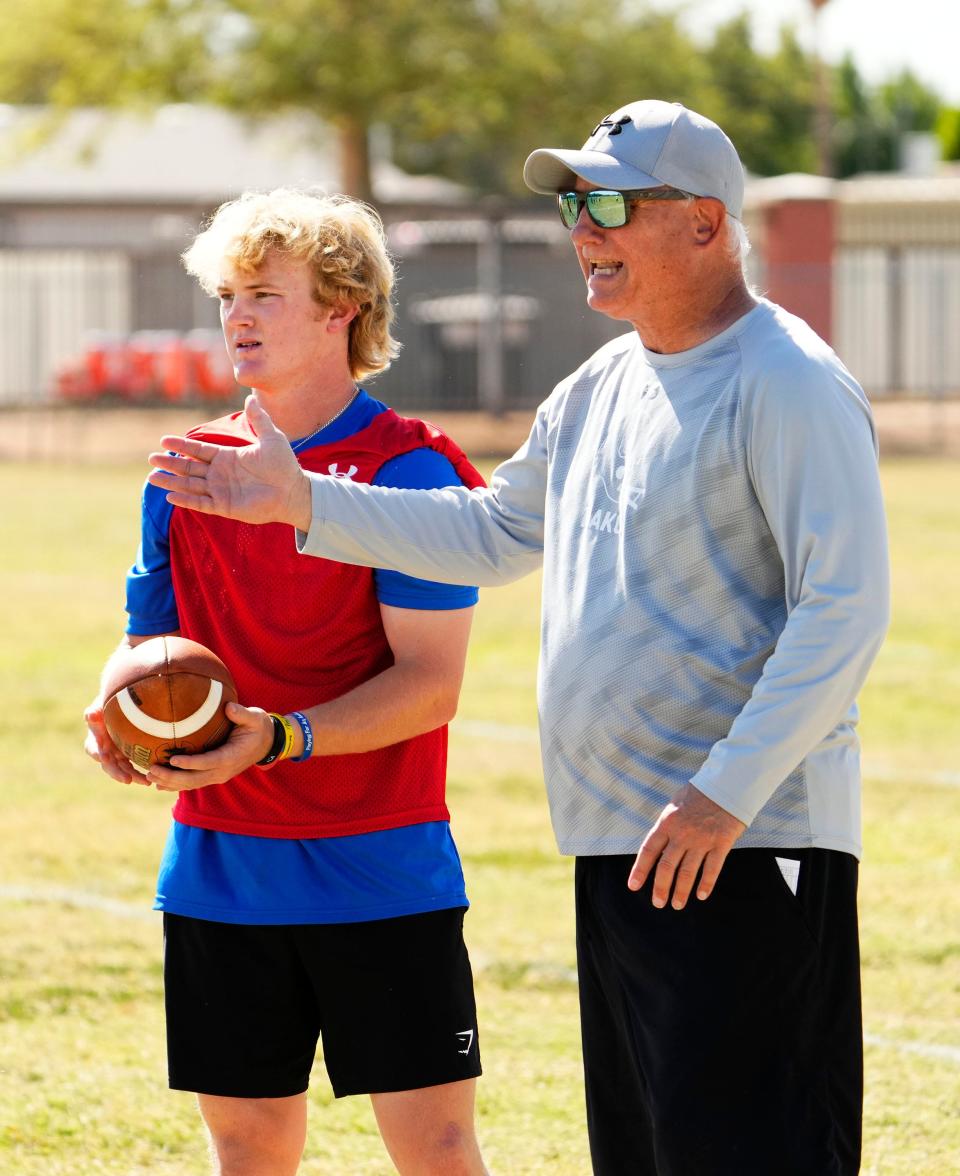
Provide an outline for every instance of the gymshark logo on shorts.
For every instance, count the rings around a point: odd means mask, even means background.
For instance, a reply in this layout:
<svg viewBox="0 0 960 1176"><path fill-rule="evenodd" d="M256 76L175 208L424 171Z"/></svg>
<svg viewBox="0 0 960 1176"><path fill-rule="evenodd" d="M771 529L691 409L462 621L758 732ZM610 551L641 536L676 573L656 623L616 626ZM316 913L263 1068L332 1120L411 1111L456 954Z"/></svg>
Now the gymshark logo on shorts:
<svg viewBox="0 0 960 1176"><path fill-rule="evenodd" d="M331 463L328 467L328 472L330 476L342 479L352 479L354 475L358 472L358 467L352 464L344 471L339 470L339 463Z"/></svg>
<svg viewBox="0 0 960 1176"><path fill-rule="evenodd" d="M468 1054L473 1043L474 1037L474 1029L468 1029L466 1030L457 1032L455 1035L457 1039L461 1044L466 1043L464 1048L457 1050L460 1054L464 1055Z"/></svg>

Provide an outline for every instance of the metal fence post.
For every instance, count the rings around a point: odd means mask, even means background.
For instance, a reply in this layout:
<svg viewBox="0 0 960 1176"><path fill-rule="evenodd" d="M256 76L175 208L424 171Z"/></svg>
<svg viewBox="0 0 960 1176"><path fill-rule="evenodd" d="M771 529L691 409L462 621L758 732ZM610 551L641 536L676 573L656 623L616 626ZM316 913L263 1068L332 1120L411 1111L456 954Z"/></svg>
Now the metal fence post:
<svg viewBox="0 0 960 1176"><path fill-rule="evenodd" d="M477 256L478 291L480 292L477 352L478 396L481 408L493 415L500 416L504 410L504 359L502 311L503 247L501 227L503 214L501 203L494 198L484 203L485 219L479 234Z"/></svg>

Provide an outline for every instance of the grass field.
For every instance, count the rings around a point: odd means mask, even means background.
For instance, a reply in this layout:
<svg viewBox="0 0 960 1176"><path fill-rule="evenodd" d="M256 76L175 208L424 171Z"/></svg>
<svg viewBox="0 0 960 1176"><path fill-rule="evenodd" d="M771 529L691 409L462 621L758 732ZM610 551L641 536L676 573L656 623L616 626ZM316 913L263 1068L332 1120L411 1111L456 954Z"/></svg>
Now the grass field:
<svg viewBox="0 0 960 1176"><path fill-rule="evenodd" d="M156 860L169 817L170 797L108 782L81 754L81 713L121 624L123 572L131 557L142 469L0 464L0 595L6 616L0 692L0 1168L2 1176L199 1175L207 1171L204 1143L190 1096L168 1092L165 1082L158 917L149 911ZM894 557L896 619L863 697L866 851L861 888L867 1061L865 1173L881 1176L946 1176L960 1169L960 703L960 463L896 460L884 466ZM548 826L534 734L538 585L531 580L483 594L451 756L450 804L473 903L467 930L477 976L486 1073L480 1084L480 1129L489 1165L502 1176L582 1176L589 1171L581 1097L569 862L557 857ZM333 1101L321 1065L314 1071L310 1136L302 1172L349 1176L390 1172L365 1099Z"/></svg>

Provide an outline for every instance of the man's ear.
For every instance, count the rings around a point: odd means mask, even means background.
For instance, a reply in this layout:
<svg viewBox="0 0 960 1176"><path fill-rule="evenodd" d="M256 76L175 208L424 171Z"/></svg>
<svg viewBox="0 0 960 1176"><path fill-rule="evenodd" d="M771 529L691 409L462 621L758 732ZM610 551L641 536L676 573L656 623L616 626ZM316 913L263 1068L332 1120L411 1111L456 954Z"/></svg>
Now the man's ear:
<svg viewBox="0 0 960 1176"><path fill-rule="evenodd" d="M701 197L696 200L693 211L693 228L695 241L699 246L707 245L717 238L724 224L726 213L723 203L719 200L711 197Z"/></svg>
<svg viewBox="0 0 960 1176"><path fill-rule="evenodd" d="M346 331L350 324L359 312L359 308L356 304L344 303L332 306L327 322L328 331L335 332Z"/></svg>

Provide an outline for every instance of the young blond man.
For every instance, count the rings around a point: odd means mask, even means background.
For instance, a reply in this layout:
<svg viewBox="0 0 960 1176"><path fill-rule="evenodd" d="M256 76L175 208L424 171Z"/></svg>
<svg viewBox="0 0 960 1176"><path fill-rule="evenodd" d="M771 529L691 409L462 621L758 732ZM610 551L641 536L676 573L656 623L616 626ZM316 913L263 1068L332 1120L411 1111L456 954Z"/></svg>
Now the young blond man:
<svg viewBox="0 0 960 1176"><path fill-rule="evenodd" d="M170 1085L196 1092L221 1176L287 1176L297 1171L305 1141L307 1084L319 1036L335 1095L369 1093L386 1148L400 1173L485 1173L472 1122L480 1061L472 977L461 929L467 898L445 801L446 725L456 710L476 590L315 560L307 583L287 527L255 528L174 508L149 483L144 491L141 548L128 578L126 647L163 633L181 633L214 649L232 669L243 702L228 709L235 728L226 746L202 756L176 756L143 779L177 796L154 905L164 912L164 960ZM358 384L387 367L398 348L391 336L393 269L374 210L349 198L281 190L224 204L184 255L186 267L219 302L225 341L239 383L256 391L307 471L394 487L478 486L482 480L456 445L435 427L398 417ZM99 698L88 710L88 752L119 782L137 777L105 735ZM244 414L237 413L193 430L192 437L242 449L256 440Z"/></svg>

